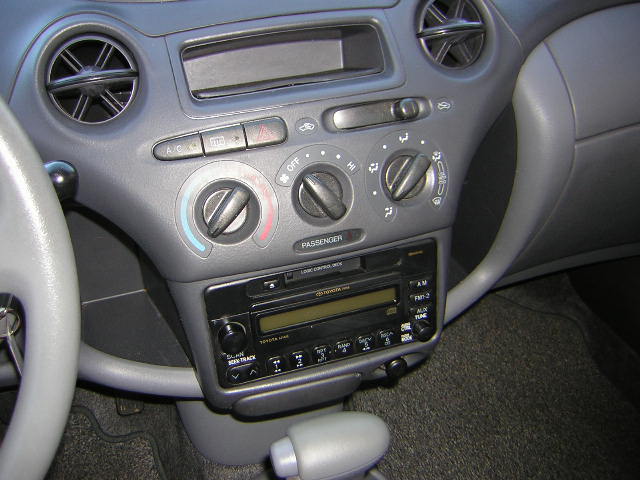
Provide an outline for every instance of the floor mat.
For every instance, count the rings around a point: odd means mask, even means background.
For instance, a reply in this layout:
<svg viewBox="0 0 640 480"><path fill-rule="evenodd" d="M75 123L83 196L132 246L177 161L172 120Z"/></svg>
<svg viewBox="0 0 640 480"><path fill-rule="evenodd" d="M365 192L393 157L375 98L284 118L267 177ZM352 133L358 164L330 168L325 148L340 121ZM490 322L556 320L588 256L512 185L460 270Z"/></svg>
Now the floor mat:
<svg viewBox="0 0 640 480"><path fill-rule="evenodd" d="M88 409L81 407L73 407L59 450L47 476L49 480L97 478L131 480L145 479L154 480L165 480L165 476L160 463L156 462L157 452L154 440L146 432L136 432L118 436L108 435L101 429L93 415Z"/></svg>
<svg viewBox="0 0 640 480"><path fill-rule="evenodd" d="M393 444L379 468L392 480L465 479L505 478L512 479L614 479L637 478L640 471L640 416L635 406L600 372L587 347L599 340L581 320L589 314L563 276L556 276L493 292L445 330L442 341L430 361L407 375L392 389L376 386L356 393L350 401L351 408L377 414L390 425ZM209 462L192 446L181 424L173 403L147 397L140 414L125 416L117 414L113 397L124 393L79 387L65 436L48 479L134 479L249 480L262 471L264 466L228 467Z"/></svg>
<svg viewBox="0 0 640 480"><path fill-rule="evenodd" d="M390 479L403 480L497 478L525 478L608 479L637 478L640 471L640 414L599 370L589 354L580 326L566 314L553 312L556 306L565 304L573 293L560 284L516 287L490 295L445 330L442 341L429 363L410 373L393 389L378 387L358 392L352 398L352 408L380 415L389 425L392 435L392 447L379 467ZM553 311L542 314L535 309L542 306Z"/></svg>

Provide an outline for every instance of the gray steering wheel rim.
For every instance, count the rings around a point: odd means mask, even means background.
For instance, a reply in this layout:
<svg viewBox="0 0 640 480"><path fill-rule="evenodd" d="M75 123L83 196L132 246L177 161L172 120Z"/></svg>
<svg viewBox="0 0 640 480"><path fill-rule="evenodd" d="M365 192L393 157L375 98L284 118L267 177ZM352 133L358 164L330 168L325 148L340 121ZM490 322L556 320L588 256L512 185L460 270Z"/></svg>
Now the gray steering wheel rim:
<svg viewBox="0 0 640 480"><path fill-rule="evenodd" d="M38 153L2 98L0 98L0 167L4 180L0 189L0 292L12 293L20 299L25 310L25 345L23 374L13 415L0 449L0 480L42 479L46 474L64 431L75 388L80 340L80 304L75 261L65 220L60 205Z"/></svg>

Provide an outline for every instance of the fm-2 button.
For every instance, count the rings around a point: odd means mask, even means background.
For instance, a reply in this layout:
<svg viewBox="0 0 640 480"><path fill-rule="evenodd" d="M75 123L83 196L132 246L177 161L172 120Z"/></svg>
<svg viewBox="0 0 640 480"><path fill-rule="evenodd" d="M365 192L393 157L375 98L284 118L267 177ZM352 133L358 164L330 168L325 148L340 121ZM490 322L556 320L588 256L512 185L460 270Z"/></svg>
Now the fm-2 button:
<svg viewBox="0 0 640 480"><path fill-rule="evenodd" d="M410 301L414 304L418 304L425 303L431 300L432 295L431 292L428 291L415 294L410 295Z"/></svg>

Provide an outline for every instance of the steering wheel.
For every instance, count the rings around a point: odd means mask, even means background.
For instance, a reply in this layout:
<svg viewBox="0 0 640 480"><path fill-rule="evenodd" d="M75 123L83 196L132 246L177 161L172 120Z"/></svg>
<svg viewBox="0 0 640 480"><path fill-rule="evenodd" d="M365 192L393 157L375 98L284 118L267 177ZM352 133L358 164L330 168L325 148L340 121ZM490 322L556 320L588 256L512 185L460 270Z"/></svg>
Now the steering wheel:
<svg viewBox="0 0 640 480"><path fill-rule="evenodd" d="M25 314L25 351L21 382L11 421L0 447L0 480L40 479L45 476L55 453L65 427L75 388L80 340L80 304L75 261L65 220L58 200L38 153L2 98L0 98L0 168L4 179L0 189L0 292L14 294L22 303Z"/></svg>

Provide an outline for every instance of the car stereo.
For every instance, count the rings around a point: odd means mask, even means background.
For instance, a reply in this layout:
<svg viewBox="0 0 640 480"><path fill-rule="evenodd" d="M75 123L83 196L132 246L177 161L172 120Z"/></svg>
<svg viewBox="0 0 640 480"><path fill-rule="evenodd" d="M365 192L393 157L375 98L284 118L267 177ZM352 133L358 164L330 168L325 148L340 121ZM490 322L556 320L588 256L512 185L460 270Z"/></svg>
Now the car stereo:
<svg viewBox="0 0 640 480"><path fill-rule="evenodd" d="M316 367L323 364L416 341L426 342L435 335L437 328L435 305L436 253L435 242L430 240L389 250L232 283L212 286L205 291L205 302L213 340L216 364L220 385L228 387L297 370Z"/></svg>

